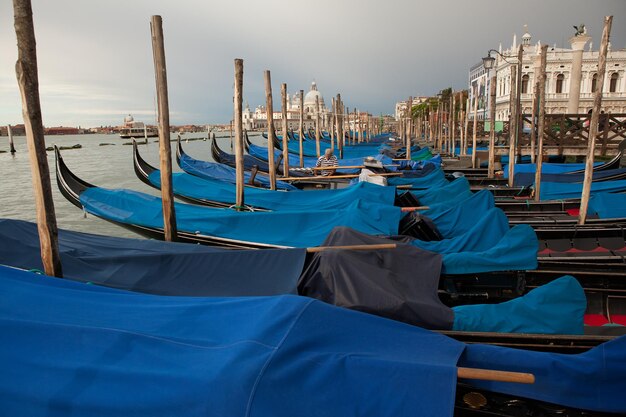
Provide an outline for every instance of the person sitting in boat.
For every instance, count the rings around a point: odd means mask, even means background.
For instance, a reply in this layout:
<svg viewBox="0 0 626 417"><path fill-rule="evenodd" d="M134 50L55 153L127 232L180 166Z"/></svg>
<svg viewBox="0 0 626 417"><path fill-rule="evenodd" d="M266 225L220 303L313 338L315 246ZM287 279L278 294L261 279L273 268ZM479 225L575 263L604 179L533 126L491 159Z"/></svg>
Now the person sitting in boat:
<svg viewBox="0 0 626 417"><path fill-rule="evenodd" d="M330 167L338 167L338 162L336 157L333 153L333 149L327 148L324 154L317 160L316 167L323 167L321 168ZM329 169L327 170L322 170L321 173L322 176L330 176L335 173L335 169Z"/></svg>

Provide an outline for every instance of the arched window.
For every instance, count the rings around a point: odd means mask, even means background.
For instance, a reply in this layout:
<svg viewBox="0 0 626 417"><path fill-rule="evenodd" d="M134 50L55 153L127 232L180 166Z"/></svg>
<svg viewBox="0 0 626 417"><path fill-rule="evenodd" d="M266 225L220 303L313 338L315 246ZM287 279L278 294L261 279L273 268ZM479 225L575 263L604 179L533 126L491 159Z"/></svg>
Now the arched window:
<svg viewBox="0 0 626 417"><path fill-rule="evenodd" d="M563 91L563 86L564 76L563 74L559 74L556 79L556 86L555 93L562 93Z"/></svg>
<svg viewBox="0 0 626 417"><path fill-rule="evenodd" d="M597 72L595 75L594 73L592 77L591 88L591 93L594 93L596 91L597 83Z"/></svg>
<svg viewBox="0 0 626 417"><path fill-rule="evenodd" d="M528 93L529 75L527 74L522 76L521 92L522 94L526 94Z"/></svg>
<svg viewBox="0 0 626 417"><path fill-rule="evenodd" d="M615 72L611 75L610 79L609 92L616 92L617 90L617 84L619 76L620 75L616 72Z"/></svg>

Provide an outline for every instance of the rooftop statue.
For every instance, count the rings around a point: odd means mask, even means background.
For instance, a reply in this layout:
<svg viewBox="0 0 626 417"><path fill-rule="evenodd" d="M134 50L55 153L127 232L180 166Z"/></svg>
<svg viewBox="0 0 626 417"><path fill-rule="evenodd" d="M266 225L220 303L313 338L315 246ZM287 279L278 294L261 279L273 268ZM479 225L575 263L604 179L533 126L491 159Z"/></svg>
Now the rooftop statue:
<svg viewBox="0 0 626 417"><path fill-rule="evenodd" d="M574 36L583 36L587 33L585 25L581 23L579 26L573 26L576 30L576 32Z"/></svg>

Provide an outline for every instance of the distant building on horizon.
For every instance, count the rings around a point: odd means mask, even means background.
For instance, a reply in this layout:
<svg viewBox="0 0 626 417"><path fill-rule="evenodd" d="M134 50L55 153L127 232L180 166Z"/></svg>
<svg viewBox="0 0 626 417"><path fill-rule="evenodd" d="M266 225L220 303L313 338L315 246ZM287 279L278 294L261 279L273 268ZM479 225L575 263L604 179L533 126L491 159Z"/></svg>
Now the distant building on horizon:
<svg viewBox="0 0 626 417"><path fill-rule="evenodd" d="M316 97L319 97L320 113L320 123L323 129L327 129L332 118L331 110L327 108L323 97L319 91L314 80L311 85L310 91L306 93L303 100L304 116L303 122L305 130L315 127L316 115ZM243 123L243 128L247 130L267 129L267 111L264 105L257 106L253 112L247 103L242 113ZM289 129L297 130L299 127L300 103L300 94L298 90L293 96L287 95L287 120ZM280 101L274 100L274 109L273 116L277 132L282 128L282 114Z"/></svg>
<svg viewBox="0 0 626 417"><path fill-rule="evenodd" d="M557 48L556 45L548 48L546 72L546 113L581 114L587 113L592 109L597 78L598 51L593 51L592 39L584 32L569 39L572 48ZM475 116L480 120L489 119L489 92L491 76L497 72L496 101L496 121L506 121L510 118L511 81L511 67L517 65L518 43L515 34L511 47L503 51L499 46L499 52L506 57L506 61L496 53L494 68L487 72L481 62L472 66L469 72L469 95L468 118L473 121L474 100L478 99L478 110ZM626 113L626 49L613 50L609 48L603 92L602 109L608 113ZM523 114L530 114L532 110L533 89L539 72L541 43L531 44L532 35L526 30L522 38L524 49L522 61L521 96L521 105ZM580 85L575 82L579 75L581 80Z"/></svg>
<svg viewBox="0 0 626 417"><path fill-rule="evenodd" d="M409 100L403 100L405 101L400 101L395 104L395 120L398 121L402 116L406 110ZM412 103L411 107L418 105L428 100L430 98L427 96L416 96L412 98Z"/></svg>

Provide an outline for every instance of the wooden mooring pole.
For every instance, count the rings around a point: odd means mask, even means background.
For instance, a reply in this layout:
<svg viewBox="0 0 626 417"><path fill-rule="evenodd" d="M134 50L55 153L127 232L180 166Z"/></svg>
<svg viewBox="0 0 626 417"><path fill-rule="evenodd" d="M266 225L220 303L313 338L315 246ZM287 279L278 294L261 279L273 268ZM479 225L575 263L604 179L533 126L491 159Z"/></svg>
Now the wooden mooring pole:
<svg viewBox="0 0 626 417"><path fill-rule="evenodd" d="M589 129L588 146L585 169L578 224L584 225L586 221L592 183L595 145L602 103L602 93L606 69L606 61L613 16L606 16L605 19L598 59L597 86L594 98L594 102ZM603 127L608 130L608 125Z"/></svg>
<svg viewBox="0 0 626 417"><path fill-rule="evenodd" d="M274 128L273 111L273 103L271 81L271 75L269 70L265 70L264 74L266 101L266 108L268 135L268 163L270 186L270 190L276 190L276 169L274 161L274 136L275 132Z"/></svg>
<svg viewBox="0 0 626 417"><path fill-rule="evenodd" d="M472 153L471 158L472 164L472 168L476 168L476 164L477 154L476 150L477 144L477 120L478 98L478 94L480 86L480 78L477 82L474 95L473 118L473 128L472 149Z"/></svg>
<svg viewBox="0 0 626 417"><path fill-rule="evenodd" d="M177 234L174 201L172 183L172 171L170 137L169 109L167 79L162 20L161 16L153 15L151 18L151 32L157 94L157 100L159 127L160 179L161 183L162 205L164 228L164 236L166 241L175 241Z"/></svg>
<svg viewBox="0 0 626 417"><path fill-rule="evenodd" d="M318 158L321 156L320 144L321 136L320 116L320 112L319 95L316 95L315 103L316 109L316 117L315 128L316 134L315 132L316 148L316 154Z"/></svg>
<svg viewBox="0 0 626 417"><path fill-rule="evenodd" d="M546 89L546 77L547 45L543 45L541 50L539 76L539 82L537 92L538 109L537 132L537 155L536 164L535 187L535 201L540 201L540 197L543 157L543 149L546 107L545 105Z"/></svg>
<svg viewBox="0 0 626 417"><path fill-rule="evenodd" d="M343 129L343 113L344 109L340 94L337 94L335 101L337 109L337 143L339 151L339 159L343 159L344 134Z"/></svg>
<svg viewBox="0 0 626 417"><path fill-rule="evenodd" d="M236 179L236 208L239 212L244 209L244 150L243 137L242 114L243 75L243 59L234 59L235 78L234 89L234 113L235 147Z"/></svg>
<svg viewBox="0 0 626 417"><path fill-rule="evenodd" d="M536 132L537 102L538 92L539 85L538 87L538 82L534 82L532 104L531 117L531 128L530 145L531 159L531 163L536 163L536 141L537 137Z"/></svg>
<svg viewBox="0 0 626 417"><path fill-rule="evenodd" d="M58 246L58 233L51 187L42 119L39 92L36 47L31 0L13 0L14 12L14 25L17 39L18 57L16 64L16 74L22 101L22 109L29 153L39 238L42 263L46 274L51 276L62 277L62 270Z"/></svg>
<svg viewBox="0 0 626 417"><path fill-rule="evenodd" d="M406 138L406 159L411 161L411 129L412 117L411 113L413 98L414 97L410 96L407 105L407 115Z"/></svg>
<svg viewBox="0 0 626 417"><path fill-rule="evenodd" d="M496 132L495 127L496 119L496 76L492 76L490 83L490 124L489 143L488 174L488 178L494 178L495 174L495 138Z"/></svg>
<svg viewBox="0 0 626 417"><path fill-rule="evenodd" d="M304 111L303 107L304 99L304 91L300 89L299 93L300 97L299 121L299 129L298 133L299 139L299 162L300 168L304 168L304 153L303 149L304 131Z"/></svg>
<svg viewBox="0 0 626 417"><path fill-rule="evenodd" d="M508 178L508 183L509 187L512 187L514 182L514 170L516 158L515 156L517 133L517 74L518 70L521 71L521 62L520 65L520 69L515 66L511 66L510 114L509 121L509 147Z"/></svg>
<svg viewBox="0 0 626 417"><path fill-rule="evenodd" d="M287 103L287 84L282 82L281 87L281 101L282 123L282 133L283 155L283 176L285 177L289 176L289 163L288 140L288 126Z"/></svg>
<svg viewBox="0 0 626 417"><path fill-rule="evenodd" d="M7 131L9 142L10 153L13 154L17 153L16 152L14 145L11 124L7 125Z"/></svg>

